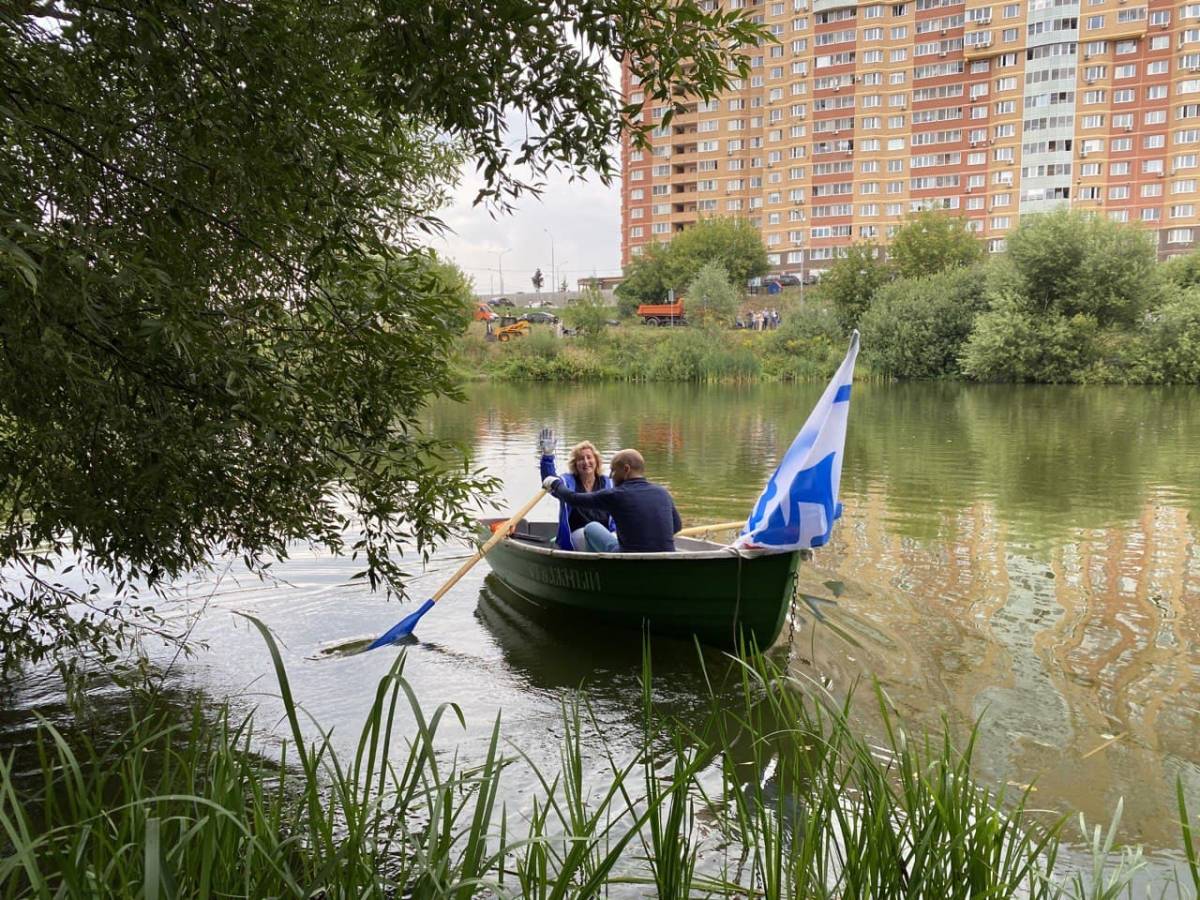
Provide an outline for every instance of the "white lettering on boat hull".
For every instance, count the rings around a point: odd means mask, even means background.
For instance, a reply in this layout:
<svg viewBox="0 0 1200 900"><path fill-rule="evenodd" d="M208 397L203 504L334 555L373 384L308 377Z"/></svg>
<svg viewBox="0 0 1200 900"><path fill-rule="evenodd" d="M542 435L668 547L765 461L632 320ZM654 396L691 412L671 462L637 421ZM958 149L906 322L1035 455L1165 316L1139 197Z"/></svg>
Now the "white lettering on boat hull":
<svg viewBox="0 0 1200 900"><path fill-rule="evenodd" d="M531 579L547 585L591 592L601 592L600 572L593 570L554 568L544 568L538 567L529 569L528 574Z"/></svg>

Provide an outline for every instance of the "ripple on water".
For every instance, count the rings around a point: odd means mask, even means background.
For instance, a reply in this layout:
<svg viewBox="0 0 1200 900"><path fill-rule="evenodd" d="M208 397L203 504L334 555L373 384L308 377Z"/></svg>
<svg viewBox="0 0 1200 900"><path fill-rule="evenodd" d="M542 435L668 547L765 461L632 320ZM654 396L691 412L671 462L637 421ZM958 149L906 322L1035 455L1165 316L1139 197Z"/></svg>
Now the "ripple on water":
<svg viewBox="0 0 1200 900"><path fill-rule="evenodd" d="M1200 392L939 385L855 385L843 480L844 516L832 540L801 573L805 595L792 664L796 672L840 695L874 677L912 727L939 730L944 719L960 734L980 720L977 772L993 785L1036 784L1038 807L1084 811L1089 821L1107 822L1119 796L1127 800L1121 835L1141 841L1165 862L1180 845L1173 788L1178 776L1193 811L1200 806L1200 594L1200 456L1191 445L1200 430ZM500 509L525 501L539 486L534 439L543 424L556 428L562 448L587 437L606 454L629 445L644 450L651 478L669 484L687 524L743 517L807 415L822 384L735 389L653 385L479 385L467 404L436 403L427 414L431 431L473 449L475 464L503 480ZM481 564L422 619L404 671L424 703L457 702L468 724L446 723L445 740L466 756L486 746L494 718L501 714L507 737L551 771L557 768L561 704L581 684L588 688L599 729L617 746L637 733L641 647L636 637L548 621L507 601ZM182 677L212 693L250 694L264 729L275 727L280 711L262 641L233 610L254 612L279 634L294 693L313 717L348 747L396 650L312 660L319 647L383 631L413 608L370 594L353 579L356 562L299 555L277 567L282 581L269 586L246 582L216 594L198 630L211 652L181 666ZM690 646L655 648L656 698L668 709L687 717L703 702L702 674ZM433 590L445 574L431 571L414 584L414 597ZM870 701L856 706L864 728L877 727ZM453 570L460 548L449 548L433 563ZM546 499L534 517L551 520L557 505ZM48 698L35 685L24 702L38 706ZM532 785L517 779L516 795Z"/></svg>

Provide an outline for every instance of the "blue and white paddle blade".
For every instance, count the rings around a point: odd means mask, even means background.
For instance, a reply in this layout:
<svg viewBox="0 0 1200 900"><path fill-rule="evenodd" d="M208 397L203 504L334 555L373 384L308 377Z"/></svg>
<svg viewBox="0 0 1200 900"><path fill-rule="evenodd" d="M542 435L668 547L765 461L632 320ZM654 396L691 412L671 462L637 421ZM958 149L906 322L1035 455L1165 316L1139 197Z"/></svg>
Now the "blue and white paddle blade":
<svg viewBox="0 0 1200 900"><path fill-rule="evenodd" d="M371 650L394 643L410 635L421 618L434 604L434 599L429 599L416 611L403 619L369 645L366 649Z"/></svg>

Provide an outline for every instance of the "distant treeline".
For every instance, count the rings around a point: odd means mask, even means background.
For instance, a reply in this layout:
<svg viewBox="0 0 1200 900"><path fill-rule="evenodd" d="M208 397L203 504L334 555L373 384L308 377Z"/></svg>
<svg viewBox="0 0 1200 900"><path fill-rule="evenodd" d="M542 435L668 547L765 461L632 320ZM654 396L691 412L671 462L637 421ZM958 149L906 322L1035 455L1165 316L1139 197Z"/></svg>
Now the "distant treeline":
<svg viewBox="0 0 1200 900"><path fill-rule="evenodd" d="M617 329L607 322L630 311L583 302L571 321L581 334L564 341L545 330L504 346L488 345L472 331L460 345L460 364L468 376L518 380L571 381L587 380L733 382L825 379L838 365L853 327L863 334L859 377L995 382L1155 384L1200 384L1200 251L1159 263L1146 231L1089 214L1064 211L1025 217L1002 253L987 255L964 221L941 211L925 211L909 220L886 249L870 243L854 244L813 289L789 289L768 298L742 298L743 311L766 299L783 313L783 327L760 334L721 327L727 317L705 319L705 327L649 330L627 316ZM717 235L725 225L713 222L703 233Z"/></svg>
<svg viewBox="0 0 1200 900"><path fill-rule="evenodd" d="M876 375L906 379L962 378L985 382L1168 384L1200 382L1200 252L1159 263L1146 231L1089 214L1063 211L1024 218L1003 252L984 259L962 222L939 213L923 213L903 229L885 259L871 245L857 245L828 272L817 292L831 304L843 329L858 326L863 336L864 360Z"/></svg>
<svg viewBox="0 0 1200 900"><path fill-rule="evenodd" d="M479 328L474 326L460 344L459 363L463 377L523 381L604 381L738 383L761 381L801 381L827 379L845 354L844 338L828 304L814 305L803 314L786 315L780 328L761 332L689 325L675 328L648 328L635 320L566 338L558 338L550 327L536 327L529 336L505 343L486 343Z"/></svg>

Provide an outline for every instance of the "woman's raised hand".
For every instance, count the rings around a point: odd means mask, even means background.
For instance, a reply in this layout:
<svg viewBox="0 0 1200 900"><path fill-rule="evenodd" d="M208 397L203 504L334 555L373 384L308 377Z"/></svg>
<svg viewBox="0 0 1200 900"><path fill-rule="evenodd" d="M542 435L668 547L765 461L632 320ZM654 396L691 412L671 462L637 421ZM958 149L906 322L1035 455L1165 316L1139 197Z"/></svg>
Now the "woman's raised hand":
<svg viewBox="0 0 1200 900"><path fill-rule="evenodd" d="M554 430L548 427L543 427L539 433L538 440L538 450L542 456L554 456L556 443Z"/></svg>

